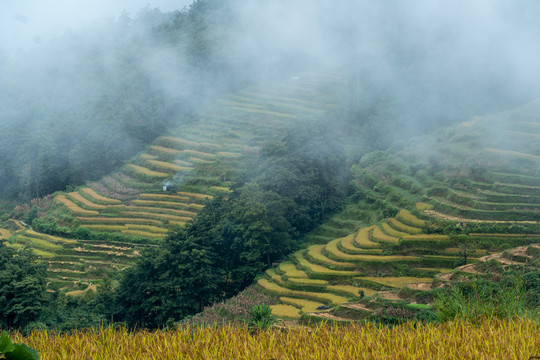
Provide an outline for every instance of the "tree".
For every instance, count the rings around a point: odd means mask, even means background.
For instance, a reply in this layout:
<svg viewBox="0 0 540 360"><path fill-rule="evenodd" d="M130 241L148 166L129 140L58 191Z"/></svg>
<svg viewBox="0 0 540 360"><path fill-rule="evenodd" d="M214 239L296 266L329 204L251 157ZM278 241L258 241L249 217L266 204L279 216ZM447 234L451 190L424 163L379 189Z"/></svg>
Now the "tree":
<svg viewBox="0 0 540 360"><path fill-rule="evenodd" d="M42 309L46 303L46 266L43 262L38 262L38 257L28 249L20 250L15 250L6 246L4 242L0 242L0 310L0 327L7 328L22 328L31 322L37 320L41 313Z"/></svg>

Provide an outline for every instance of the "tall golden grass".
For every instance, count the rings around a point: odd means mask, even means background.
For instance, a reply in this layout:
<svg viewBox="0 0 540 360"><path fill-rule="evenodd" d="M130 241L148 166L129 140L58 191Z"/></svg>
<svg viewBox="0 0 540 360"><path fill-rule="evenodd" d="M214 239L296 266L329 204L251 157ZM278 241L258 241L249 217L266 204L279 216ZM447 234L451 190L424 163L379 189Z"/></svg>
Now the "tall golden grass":
<svg viewBox="0 0 540 360"><path fill-rule="evenodd" d="M121 328L106 328L97 330L77 331L72 334L36 331L24 338L20 333L10 334L16 342L23 342L38 350L42 360L59 359L85 360L148 359L310 359L318 360L347 359L527 359L540 353L540 325L527 319L507 320L493 319L475 325L462 321L439 324L418 324L406 323L392 327L382 327L375 324L340 326L321 325L314 327L272 328L268 331L253 333L246 327L226 326L186 326L172 331L142 331L130 332Z"/></svg>
<svg viewBox="0 0 540 360"><path fill-rule="evenodd" d="M104 209L107 207L106 206L93 203L85 198L80 194L77 192L71 192L67 194L72 198L72 199L81 203L87 207L91 209Z"/></svg>
<svg viewBox="0 0 540 360"><path fill-rule="evenodd" d="M68 199L63 195L58 195L55 199L59 202L66 206L71 212L82 215L97 215L100 213L97 211L87 210L83 209Z"/></svg>
<svg viewBox="0 0 540 360"><path fill-rule="evenodd" d="M9 230L0 228L0 239L9 239L11 236L11 232Z"/></svg>

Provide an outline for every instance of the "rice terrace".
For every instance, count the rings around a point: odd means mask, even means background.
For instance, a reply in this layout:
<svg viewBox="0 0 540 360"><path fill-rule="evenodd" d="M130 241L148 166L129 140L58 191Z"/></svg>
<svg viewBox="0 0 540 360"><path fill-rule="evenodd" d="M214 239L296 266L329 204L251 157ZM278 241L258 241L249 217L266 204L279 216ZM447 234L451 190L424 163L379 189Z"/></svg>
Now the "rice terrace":
<svg viewBox="0 0 540 360"><path fill-rule="evenodd" d="M540 27L527 14L540 10L533 0L518 4L472 2L465 10L443 2L334 4L324 1L275 2L198 0L163 11L168 4L155 0L142 10L129 5L120 16L96 21L61 35L51 35L15 51L0 37L0 157L0 359L533 359L540 356L540 80L533 57L540 54L538 46L505 40L540 35ZM28 15L40 6L5 7L18 25L34 22ZM60 4L55 4L42 14L60 12ZM474 39L462 28L478 31Z"/></svg>

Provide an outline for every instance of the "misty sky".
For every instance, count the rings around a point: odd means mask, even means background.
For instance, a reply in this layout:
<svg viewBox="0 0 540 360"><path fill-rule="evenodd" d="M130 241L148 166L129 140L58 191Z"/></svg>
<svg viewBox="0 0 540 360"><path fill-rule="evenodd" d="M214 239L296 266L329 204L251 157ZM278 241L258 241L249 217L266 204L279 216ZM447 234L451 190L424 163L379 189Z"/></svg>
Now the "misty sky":
<svg viewBox="0 0 540 360"><path fill-rule="evenodd" d="M45 0L0 0L0 49L12 54L20 49L36 46L69 29L76 30L85 25L105 18L118 17L125 10L131 16L135 15L142 7L158 8L164 12L179 10L191 4L193 0Z"/></svg>

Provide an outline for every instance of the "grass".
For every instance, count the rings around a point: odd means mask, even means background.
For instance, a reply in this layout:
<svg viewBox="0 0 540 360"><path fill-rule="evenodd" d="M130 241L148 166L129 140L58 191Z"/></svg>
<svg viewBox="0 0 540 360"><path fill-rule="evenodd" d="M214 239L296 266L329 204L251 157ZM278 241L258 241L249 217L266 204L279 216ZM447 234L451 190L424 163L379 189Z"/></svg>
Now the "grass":
<svg viewBox="0 0 540 360"><path fill-rule="evenodd" d="M508 320L486 319L477 325L462 320L440 324L424 323L405 323L387 327L372 323L337 326L321 325L314 327L292 327L285 330L273 327L267 331L254 334L245 326L204 326L186 325L174 330L133 331L120 327L58 333L47 331L35 331L25 338L19 333L9 333L15 342L22 342L38 350L41 360L61 359L100 359L104 360L123 359L139 360L146 359L320 359L330 360L345 359L527 359L538 354L540 347L540 325L529 319L516 319ZM292 307L284 310L293 311Z"/></svg>
<svg viewBox="0 0 540 360"><path fill-rule="evenodd" d="M122 232L123 234L136 236L154 238L163 238L167 235L163 233L160 233L148 232L137 230L131 230L127 229L129 230L122 230Z"/></svg>
<svg viewBox="0 0 540 360"><path fill-rule="evenodd" d="M84 188L80 190L89 196L96 201L107 204L111 204L112 205L117 204L121 204L121 201L117 199L111 199L103 196L95 192L93 189L89 188Z"/></svg>
<svg viewBox="0 0 540 360"><path fill-rule="evenodd" d="M57 195L55 199L59 202L66 206L70 211L76 214L83 215L98 215L99 213L98 211L88 210L83 209L68 199L63 195Z"/></svg>
<svg viewBox="0 0 540 360"><path fill-rule="evenodd" d="M280 275L277 274L274 268L271 268L265 271L265 272L267 276L271 278L271 280L279 284L283 284L284 282Z"/></svg>
<svg viewBox="0 0 540 360"><path fill-rule="evenodd" d="M63 247L47 241L45 240L32 237L28 237L23 235L18 235L16 239L16 241L21 243L30 245L33 247L44 250L49 251L57 251L62 249Z"/></svg>
<svg viewBox="0 0 540 360"><path fill-rule="evenodd" d="M358 279L369 281L388 286L396 288L400 288L407 284L418 283L430 283L434 280L432 278L428 278L406 277L359 277Z"/></svg>
<svg viewBox="0 0 540 360"><path fill-rule="evenodd" d="M417 202L415 206L417 210L421 211L426 210L432 210L434 206L431 204L430 204L423 202Z"/></svg>

